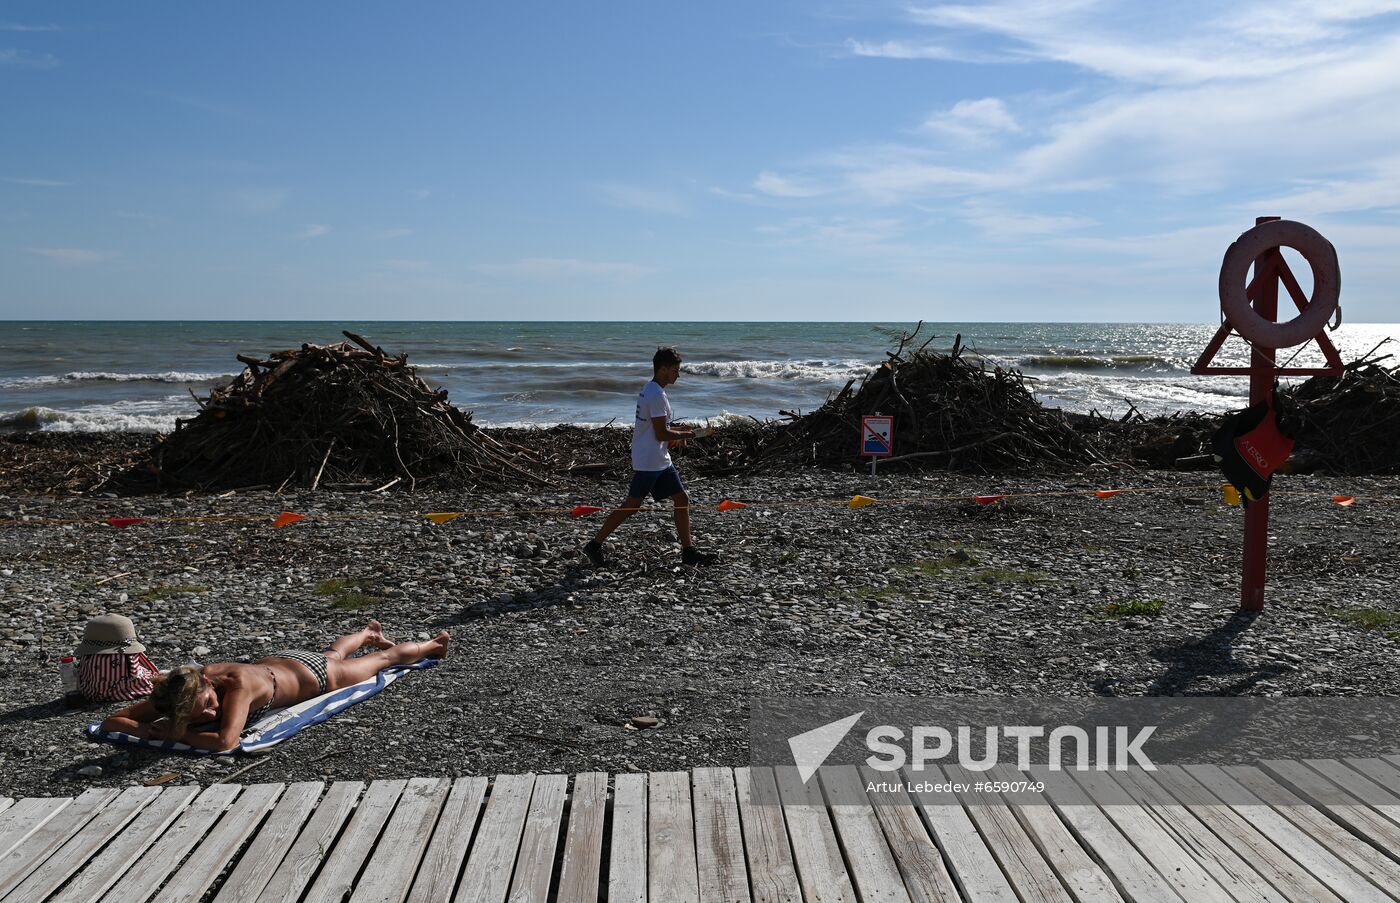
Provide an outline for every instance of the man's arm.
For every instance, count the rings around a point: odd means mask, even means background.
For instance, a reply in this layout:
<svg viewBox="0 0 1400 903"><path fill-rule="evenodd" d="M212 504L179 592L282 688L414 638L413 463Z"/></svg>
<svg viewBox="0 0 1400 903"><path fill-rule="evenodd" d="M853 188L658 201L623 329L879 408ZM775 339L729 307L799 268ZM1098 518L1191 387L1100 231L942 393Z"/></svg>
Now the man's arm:
<svg viewBox="0 0 1400 903"><path fill-rule="evenodd" d="M694 438L695 434L694 428L676 428L668 425L665 415L652 417L651 421L657 441L668 441Z"/></svg>

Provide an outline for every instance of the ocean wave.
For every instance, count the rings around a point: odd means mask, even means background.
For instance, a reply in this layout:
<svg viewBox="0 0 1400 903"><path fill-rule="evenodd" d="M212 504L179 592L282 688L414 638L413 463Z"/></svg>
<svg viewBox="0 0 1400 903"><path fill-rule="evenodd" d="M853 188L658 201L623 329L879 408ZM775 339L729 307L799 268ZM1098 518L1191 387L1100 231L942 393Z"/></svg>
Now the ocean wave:
<svg viewBox="0 0 1400 903"><path fill-rule="evenodd" d="M33 406L17 411L0 413L0 431L19 432L43 431L60 432L164 432L174 429L175 414L155 414L124 411L115 406L94 408L75 411L65 411L39 406Z"/></svg>
<svg viewBox="0 0 1400 903"><path fill-rule="evenodd" d="M145 382L186 384L214 382L234 378L237 374L172 371L157 373L122 373L102 371L77 371L64 374L21 377L7 380L0 380L0 388L16 388L92 381L99 382Z"/></svg>
<svg viewBox="0 0 1400 903"><path fill-rule="evenodd" d="M682 373L720 378L833 380L860 376L870 370L872 365L866 361L855 359L837 360L774 361L768 360L710 361L682 364Z"/></svg>
<svg viewBox="0 0 1400 903"><path fill-rule="evenodd" d="M1048 355L1030 355L1019 358L1015 366L1085 370L1103 370L1180 371L1185 369L1179 361L1153 354L1132 354L1105 356L1081 354L1052 354Z"/></svg>

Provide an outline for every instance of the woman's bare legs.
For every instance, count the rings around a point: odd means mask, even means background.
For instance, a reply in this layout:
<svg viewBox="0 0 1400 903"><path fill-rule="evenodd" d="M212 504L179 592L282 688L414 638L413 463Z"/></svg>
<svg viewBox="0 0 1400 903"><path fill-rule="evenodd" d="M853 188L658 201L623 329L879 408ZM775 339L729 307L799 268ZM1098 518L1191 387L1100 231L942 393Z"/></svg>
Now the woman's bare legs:
<svg viewBox="0 0 1400 903"><path fill-rule="evenodd" d="M332 642L325 653L328 660L343 660L348 658L361 648L368 645L380 650L391 648L394 644L384 637L380 623L376 620L371 620L357 633L341 636Z"/></svg>
<svg viewBox="0 0 1400 903"><path fill-rule="evenodd" d="M395 665L410 664L429 658L443 658L447 656L450 637L447 631L443 630L432 640L420 642L403 642L354 658L332 658L327 653L327 659L329 690L334 690L366 680L385 668Z"/></svg>

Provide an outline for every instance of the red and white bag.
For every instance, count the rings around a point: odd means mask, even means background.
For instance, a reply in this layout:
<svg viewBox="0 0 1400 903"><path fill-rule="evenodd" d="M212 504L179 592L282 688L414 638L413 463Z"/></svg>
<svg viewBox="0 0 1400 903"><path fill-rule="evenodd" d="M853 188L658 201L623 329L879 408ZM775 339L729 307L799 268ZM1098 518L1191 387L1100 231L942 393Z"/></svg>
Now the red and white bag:
<svg viewBox="0 0 1400 903"><path fill-rule="evenodd" d="M99 654L83 656L78 661L78 678L80 694L87 700L108 702L125 701L147 696L151 693L155 678L159 676L159 669L141 652L133 653Z"/></svg>

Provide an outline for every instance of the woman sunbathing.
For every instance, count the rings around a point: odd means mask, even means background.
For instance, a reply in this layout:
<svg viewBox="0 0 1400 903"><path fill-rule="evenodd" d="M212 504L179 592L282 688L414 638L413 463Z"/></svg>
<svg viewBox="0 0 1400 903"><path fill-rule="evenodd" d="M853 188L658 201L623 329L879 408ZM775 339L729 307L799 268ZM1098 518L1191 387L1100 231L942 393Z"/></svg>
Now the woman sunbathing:
<svg viewBox="0 0 1400 903"><path fill-rule="evenodd" d="M286 707L365 680L387 667L418 662L427 658L446 658L450 636L443 630L431 641L394 643L385 639L378 621L371 620L360 632L337 638L323 654L291 650L274 653L250 664L226 663L178 666L156 681L151 696L108 717L100 726L105 731L126 733L136 737L178 741L203 750L222 751L237 747L243 730L273 709ZM351 655L366 644L377 650L352 659Z"/></svg>

